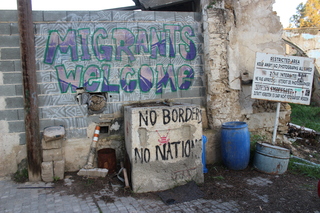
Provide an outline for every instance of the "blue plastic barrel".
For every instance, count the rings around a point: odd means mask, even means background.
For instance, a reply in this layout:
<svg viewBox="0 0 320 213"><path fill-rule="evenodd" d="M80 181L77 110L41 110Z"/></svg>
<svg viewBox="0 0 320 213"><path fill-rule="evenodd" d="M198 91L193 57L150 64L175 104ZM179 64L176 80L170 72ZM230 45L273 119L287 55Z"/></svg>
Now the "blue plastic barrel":
<svg viewBox="0 0 320 213"><path fill-rule="evenodd" d="M248 130L248 125L244 122L233 121L231 122L227 122L222 124L221 139L221 149L222 159L225 166L230 169L235 170L241 170L245 169L248 165L250 157L250 134Z"/></svg>
<svg viewBox="0 0 320 213"><path fill-rule="evenodd" d="M202 143L203 141L202 146L202 159L203 169L203 173L207 173L208 171L208 169L206 167L206 149L207 137L204 135L202 135Z"/></svg>

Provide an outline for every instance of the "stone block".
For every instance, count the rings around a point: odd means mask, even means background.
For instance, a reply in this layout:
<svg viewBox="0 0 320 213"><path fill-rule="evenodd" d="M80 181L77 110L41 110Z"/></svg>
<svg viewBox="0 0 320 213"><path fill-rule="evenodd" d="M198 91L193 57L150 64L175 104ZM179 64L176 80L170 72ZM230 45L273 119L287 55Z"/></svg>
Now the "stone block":
<svg viewBox="0 0 320 213"><path fill-rule="evenodd" d="M45 128L43 133L43 137L46 142L47 142L60 139L64 137L65 135L65 128L62 126L51 126L46 128Z"/></svg>
<svg viewBox="0 0 320 213"><path fill-rule="evenodd" d="M53 165L52 161L48 162L42 162L41 167L41 176L43 181L46 182L52 182L53 180L54 175L53 174Z"/></svg>
<svg viewBox="0 0 320 213"><path fill-rule="evenodd" d="M171 106L151 106L145 105L140 107L124 106L125 126L125 141L128 157L131 163L131 178L133 191L139 193L144 192L165 190L183 184L187 181L193 180L199 183L203 183L202 148L202 116L201 109L198 105L186 104L178 104Z"/></svg>
<svg viewBox="0 0 320 213"><path fill-rule="evenodd" d="M53 161L53 169L54 177L56 178L60 178L61 180L64 179L65 163L65 161L63 160L59 161Z"/></svg>
<svg viewBox="0 0 320 213"><path fill-rule="evenodd" d="M43 162L56 161L58 161L63 160L63 156L62 149L52 149L48 150L43 150Z"/></svg>
<svg viewBox="0 0 320 213"><path fill-rule="evenodd" d="M93 177L105 177L108 173L108 169L95 168L91 169L86 169L82 168L84 169L80 169L78 173L76 174L80 176Z"/></svg>
<svg viewBox="0 0 320 213"><path fill-rule="evenodd" d="M46 142L44 139L41 140L42 144L42 149L45 150L54 149L58 149L62 148L62 143L64 139L60 139Z"/></svg>

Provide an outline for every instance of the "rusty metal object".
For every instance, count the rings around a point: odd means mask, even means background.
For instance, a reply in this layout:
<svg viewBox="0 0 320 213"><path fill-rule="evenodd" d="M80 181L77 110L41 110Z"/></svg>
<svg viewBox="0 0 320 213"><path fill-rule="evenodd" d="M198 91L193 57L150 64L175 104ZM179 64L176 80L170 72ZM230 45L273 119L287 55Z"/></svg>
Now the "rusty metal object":
<svg viewBox="0 0 320 213"><path fill-rule="evenodd" d="M25 121L25 127L27 150L29 181L37 181L41 180L41 146L39 126L38 103L36 73L35 48L34 38L31 0L17 0L18 20L20 36L20 50L22 69L23 81Z"/></svg>

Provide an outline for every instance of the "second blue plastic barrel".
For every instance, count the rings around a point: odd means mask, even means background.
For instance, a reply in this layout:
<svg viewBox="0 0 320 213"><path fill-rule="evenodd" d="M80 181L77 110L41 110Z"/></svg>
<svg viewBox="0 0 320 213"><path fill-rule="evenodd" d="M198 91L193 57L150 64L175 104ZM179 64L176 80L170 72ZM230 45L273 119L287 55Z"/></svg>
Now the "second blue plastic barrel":
<svg viewBox="0 0 320 213"><path fill-rule="evenodd" d="M250 134L248 130L248 126L245 122L234 121L230 122L222 123L221 138L221 149L222 159L225 166L230 169L235 170L243 170L248 166L250 157Z"/></svg>

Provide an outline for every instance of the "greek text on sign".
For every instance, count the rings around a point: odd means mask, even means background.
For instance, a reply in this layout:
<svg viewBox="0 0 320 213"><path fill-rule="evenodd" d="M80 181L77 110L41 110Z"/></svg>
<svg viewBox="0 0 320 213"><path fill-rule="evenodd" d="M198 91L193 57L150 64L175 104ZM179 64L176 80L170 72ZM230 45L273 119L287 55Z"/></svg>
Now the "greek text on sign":
<svg viewBox="0 0 320 213"><path fill-rule="evenodd" d="M295 103L309 105L310 103L314 71L314 59L305 57L287 56L262 53L257 53L256 58L254 75L251 98L256 99L260 99L272 101Z"/></svg>

